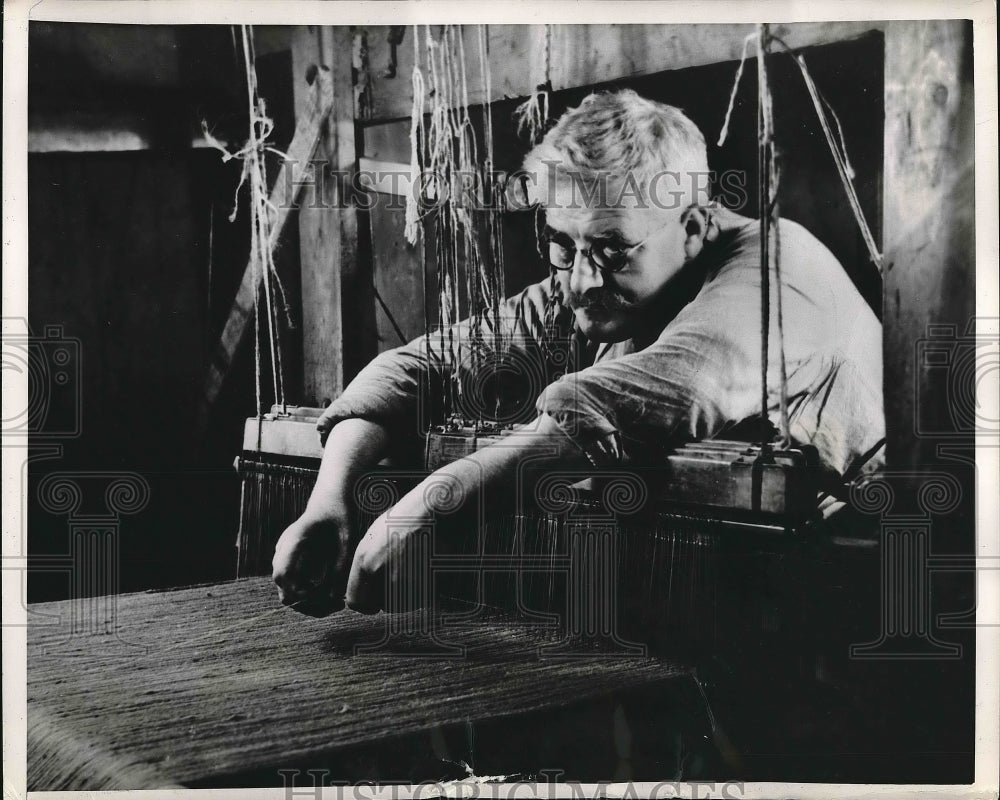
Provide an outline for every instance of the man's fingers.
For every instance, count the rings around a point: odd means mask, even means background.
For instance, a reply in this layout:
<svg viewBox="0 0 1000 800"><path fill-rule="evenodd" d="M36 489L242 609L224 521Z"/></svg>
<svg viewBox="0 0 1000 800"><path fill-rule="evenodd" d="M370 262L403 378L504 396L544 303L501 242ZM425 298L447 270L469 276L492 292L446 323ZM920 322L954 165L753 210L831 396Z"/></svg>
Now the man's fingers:
<svg viewBox="0 0 1000 800"><path fill-rule="evenodd" d="M372 570L367 567L366 560L360 550L353 561L345 592L344 603L347 608L366 614L376 613L382 609L384 597L384 570Z"/></svg>
<svg viewBox="0 0 1000 800"><path fill-rule="evenodd" d="M317 617L324 617L343 608L343 603L340 591L330 582L325 581L321 584L310 582L306 584L296 583L286 578L274 579L278 589L279 601L284 605L294 606L295 610L307 615Z"/></svg>
<svg viewBox="0 0 1000 800"><path fill-rule="evenodd" d="M320 618L328 616L333 613L342 609L344 606L343 600L335 598L331 596L320 598L308 598L300 601L293 605L295 610L305 615Z"/></svg>
<svg viewBox="0 0 1000 800"><path fill-rule="evenodd" d="M277 587L279 600L284 605L294 605L296 610L311 616L326 616L342 607L341 590L336 586L335 573L331 566L322 559L299 554L289 562L275 560L273 580Z"/></svg>
<svg viewBox="0 0 1000 800"><path fill-rule="evenodd" d="M322 413L321 416L317 419L316 426L321 446L325 447L329 435L334 426L334 419Z"/></svg>

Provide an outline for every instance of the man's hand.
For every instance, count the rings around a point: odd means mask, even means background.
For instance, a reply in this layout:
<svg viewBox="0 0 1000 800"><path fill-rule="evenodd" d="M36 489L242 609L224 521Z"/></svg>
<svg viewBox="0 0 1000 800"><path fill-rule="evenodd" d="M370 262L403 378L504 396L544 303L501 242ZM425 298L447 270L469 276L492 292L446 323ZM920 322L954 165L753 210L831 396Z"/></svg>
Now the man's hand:
<svg viewBox="0 0 1000 800"><path fill-rule="evenodd" d="M365 613L375 613L383 609L394 612L410 610L429 600L430 586L421 586L418 582L425 579L428 573L421 561L429 556L432 550L429 540L436 513L441 511L440 504L434 501L434 491L428 491L428 485L440 487L443 476L439 470L406 495L388 512L379 517L370 527L356 549L346 587L344 602L348 608ZM452 490L462 493L462 488L453 482Z"/></svg>
<svg viewBox="0 0 1000 800"><path fill-rule="evenodd" d="M346 578L346 564L352 553L354 539L349 522L346 515L342 518L311 518L304 516L288 527L277 542L272 563L274 581L278 587L279 601L286 605L295 605L296 610L311 616L323 617L342 608Z"/></svg>
<svg viewBox="0 0 1000 800"><path fill-rule="evenodd" d="M377 423L359 419L349 419L336 424L329 432L315 487L302 517L287 528L277 542L272 564L274 581L277 585L280 601L312 616L324 616L342 608L348 566L356 543L354 488L358 478L379 461L387 453L389 436L385 428Z"/></svg>

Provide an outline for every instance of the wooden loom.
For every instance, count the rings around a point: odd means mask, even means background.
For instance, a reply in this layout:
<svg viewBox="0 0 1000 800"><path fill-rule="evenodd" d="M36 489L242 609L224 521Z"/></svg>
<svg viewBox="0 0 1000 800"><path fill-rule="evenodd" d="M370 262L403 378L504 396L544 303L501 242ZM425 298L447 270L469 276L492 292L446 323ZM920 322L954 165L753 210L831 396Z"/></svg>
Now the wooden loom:
<svg viewBox="0 0 1000 800"><path fill-rule="evenodd" d="M612 545L624 571L620 578L643 613L632 614L637 632L650 627L677 642L698 638L702 644L733 637L733 631L716 632L715 618L727 618L726 612L713 608L711 625L698 611L700 599L722 582L722 572L716 573L727 547L745 567L748 535L769 542L779 533L799 532L811 521L817 489L816 464L807 449L774 450L769 444L715 440L685 446L672 453L655 475L646 475L655 494L642 517L627 509L629 520ZM242 453L236 464L244 485L237 547L239 576L267 573L275 540L303 509L315 479L320 453L314 429L319 410L276 405L269 414L247 420ZM413 164L429 167L434 175L468 174L470 167L461 145L471 126L467 113L450 111L462 98L457 89L436 81L440 74L462 74L458 83L466 92L460 38L445 31L437 42L427 30L427 70L435 105L431 110L429 128L422 123L424 80L415 65L411 139ZM502 271L502 246L479 249L467 216L446 202L436 229L439 279L438 327L443 331L458 321L459 286L466 285L468 307L495 312L503 281L489 275ZM518 513L479 532L490 555L509 552L568 553L575 545L567 539L579 526L539 508L522 508ZM497 439L503 431L455 413L455 395L461 392L461 379L454 375L442 379L450 417L446 424L427 432L424 466L428 473ZM529 105L533 139L540 134L547 76ZM578 492L579 510L589 503L588 518L610 518L600 499ZM488 51L481 40L484 110L489 108ZM553 579L549 581L539 613L553 613ZM511 597L492 600L503 606L525 606L518 586ZM637 584L631 573L652 563L656 565L650 578ZM752 620L747 629L757 633L775 621ZM378 515L362 511L362 530ZM487 132L486 164L492 163L492 144ZM455 254L463 252L470 263L459 265ZM666 588L662 597L657 594L661 575ZM499 340L493 347L502 353L506 344ZM460 341L455 363L463 362ZM470 334L489 337L472 326ZM483 127L488 133L492 126L487 116ZM419 231L407 228L413 242ZM452 150L456 136L460 140L458 152ZM453 186L446 197L460 196ZM500 226L490 217L491 230ZM758 545L763 553L771 544Z"/></svg>

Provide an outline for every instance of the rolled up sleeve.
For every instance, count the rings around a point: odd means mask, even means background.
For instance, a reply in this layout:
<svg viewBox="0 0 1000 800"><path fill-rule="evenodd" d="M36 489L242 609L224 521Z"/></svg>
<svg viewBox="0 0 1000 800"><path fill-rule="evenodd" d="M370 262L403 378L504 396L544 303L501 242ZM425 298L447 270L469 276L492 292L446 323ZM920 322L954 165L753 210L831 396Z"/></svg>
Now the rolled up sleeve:
<svg viewBox="0 0 1000 800"><path fill-rule="evenodd" d="M597 466L645 457L687 441L714 436L726 423L743 419L754 413L755 398L759 398L759 378L757 362L741 343L714 331L694 328L671 331L649 347L637 353L602 362L552 383L539 397L536 408L541 413L548 414Z"/></svg>
<svg viewBox="0 0 1000 800"><path fill-rule="evenodd" d="M358 373L341 394L323 413L320 423L321 431L345 419L360 418L378 422L390 428L393 434L408 439L422 436L431 422L438 421L443 405L442 390L453 375L495 360L497 342L504 348L500 359L534 366L541 352L540 343L552 334L546 330L546 309L550 302L550 286L545 282L530 286L502 304L498 315L484 314L477 319L468 319L442 331L436 331L379 355ZM537 383L528 398L527 408L545 381ZM478 326L481 336L473 337L474 326Z"/></svg>

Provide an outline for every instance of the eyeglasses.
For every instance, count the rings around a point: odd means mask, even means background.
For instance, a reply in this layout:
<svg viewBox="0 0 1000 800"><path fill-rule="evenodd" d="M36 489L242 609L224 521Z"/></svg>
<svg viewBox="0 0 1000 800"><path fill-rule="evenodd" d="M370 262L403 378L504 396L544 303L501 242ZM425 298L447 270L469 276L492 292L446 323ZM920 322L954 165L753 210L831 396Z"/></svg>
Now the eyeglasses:
<svg viewBox="0 0 1000 800"><path fill-rule="evenodd" d="M577 251L582 253L594 269L608 273L617 273L624 269L633 253L643 246L668 226L665 226L636 244L625 247L615 238L597 240L588 248L578 250L574 247L563 244L554 237L562 235L557 233L546 233L543 238L547 242L549 263L556 271L570 271L575 264Z"/></svg>

